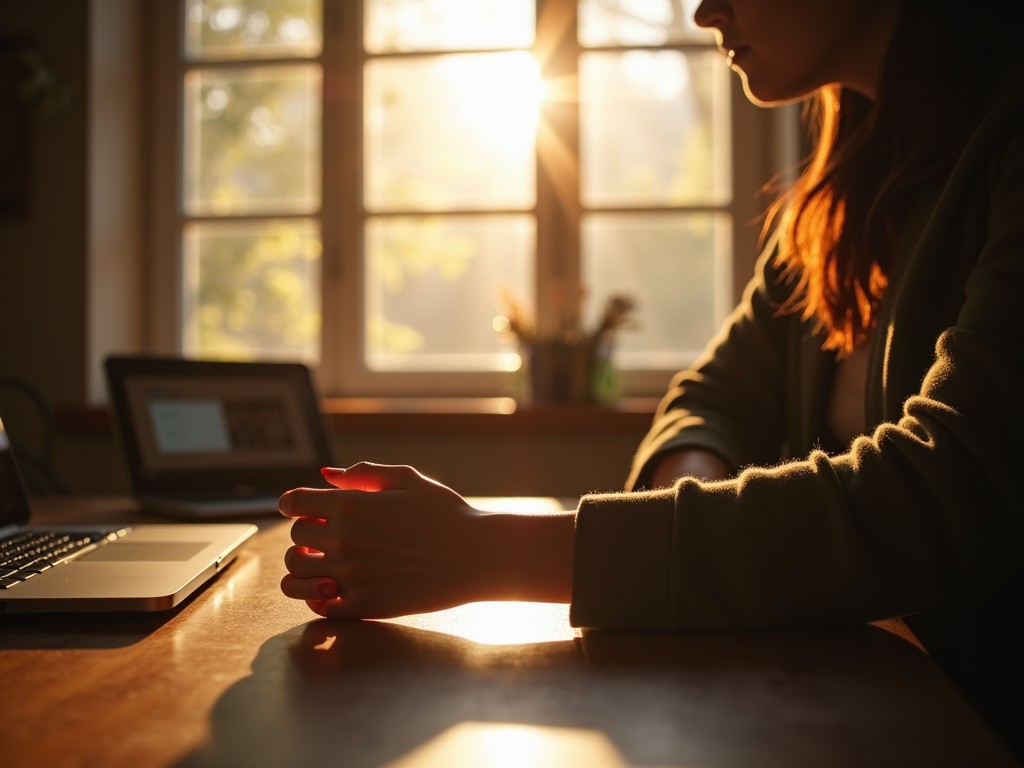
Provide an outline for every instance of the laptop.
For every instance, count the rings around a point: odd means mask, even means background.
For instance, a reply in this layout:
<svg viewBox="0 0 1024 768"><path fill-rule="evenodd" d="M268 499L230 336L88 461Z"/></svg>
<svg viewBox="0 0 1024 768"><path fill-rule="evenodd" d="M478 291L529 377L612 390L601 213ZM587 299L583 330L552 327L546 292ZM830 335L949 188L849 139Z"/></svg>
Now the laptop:
<svg viewBox="0 0 1024 768"><path fill-rule="evenodd" d="M0 613L137 612L166 610L177 606L235 559L238 552L257 530L255 525L239 523L116 525L86 525L41 527L28 525L31 514L29 500L13 450L0 419Z"/></svg>
<svg viewBox="0 0 1024 768"><path fill-rule="evenodd" d="M297 362L263 361L254 362L214 361L152 356L111 356L105 360L105 372L115 421L133 495L145 510L178 518L211 519L276 513L279 496L291 487L324 485L320 469L333 463L331 446L308 366Z"/></svg>

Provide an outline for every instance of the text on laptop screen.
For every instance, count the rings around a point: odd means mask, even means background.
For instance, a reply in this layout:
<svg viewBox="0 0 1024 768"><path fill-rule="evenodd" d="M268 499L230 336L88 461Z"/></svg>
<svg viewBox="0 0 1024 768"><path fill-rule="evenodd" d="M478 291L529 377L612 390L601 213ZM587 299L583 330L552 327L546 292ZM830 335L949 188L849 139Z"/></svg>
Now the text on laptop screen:
<svg viewBox="0 0 1024 768"><path fill-rule="evenodd" d="M241 392L237 379L210 377L195 381L182 379L177 381L164 377L140 377L131 381L127 392L129 405L140 428L140 449L144 464L153 469L170 469L201 464L210 467L252 466L254 462L271 466L305 465L317 460L311 435L305 430L301 407L288 383L280 380L246 381Z"/></svg>

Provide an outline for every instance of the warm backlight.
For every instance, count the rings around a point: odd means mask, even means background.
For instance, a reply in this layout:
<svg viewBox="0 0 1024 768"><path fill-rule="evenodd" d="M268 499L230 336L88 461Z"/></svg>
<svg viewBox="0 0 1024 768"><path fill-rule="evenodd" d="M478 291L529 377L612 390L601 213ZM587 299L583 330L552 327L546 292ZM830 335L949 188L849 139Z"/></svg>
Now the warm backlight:
<svg viewBox="0 0 1024 768"><path fill-rule="evenodd" d="M508 601L510 602L478 602L439 612L413 615L390 620L390 622L419 629L447 634L483 645L515 645L571 641L576 637L576 630L568 623L569 605Z"/></svg>
<svg viewBox="0 0 1024 768"><path fill-rule="evenodd" d="M589 768L617 768L628 764L605 733L588 729L556 727L511 723L464 722L450 728L423 746L400 759L389 764L389 768L403 768L415 766L435 766L447 768L519 768L524 765L536 768L563 768L567 766L585 766Z"/></svg>
<svg viewBox="0 0 1024 768"><path fill-rule="evenodd" d="M533 141L546 89L537 60L527 52L514 52L501 56L491 57L486 66L474 67L470 70L460 67L457 75L459 79L458 87L462 97L459 101L459 119L470 125L476 134L496 151L513 151L524 143Z"/></svg>

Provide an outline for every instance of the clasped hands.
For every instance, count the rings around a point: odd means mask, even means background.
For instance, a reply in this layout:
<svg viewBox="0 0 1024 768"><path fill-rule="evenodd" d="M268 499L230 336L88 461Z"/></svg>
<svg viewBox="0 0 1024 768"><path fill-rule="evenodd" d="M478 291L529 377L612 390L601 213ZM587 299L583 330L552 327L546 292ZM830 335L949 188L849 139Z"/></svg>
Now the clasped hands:
<svg viewBox="0 0 1024 768"><path fill-rule="evenodd" d="M286 596L305 601L314 612L328 618L383 618L440 610L479 600L514 600L569 601L571 590L572 544L575 520L573 512L545 515L488 512L474 509L458 493L407 466L390 466L362 462L345 469L325 468L322 475L334 488L296 488L281 495L278 511L294 520L291 531L293 545L284 553L287 572L280 584Z"/></svg>
<svg viewBox="0 0 1024 768"><path fill-rule="evenodd" d="M326 617L355 618L381 618L450 607L475 598L473 589L479 565L469 544L481 517L459 494L406 466L386 466L361 463L347 469L325 468L322 475L334 488L297 488L284 493L279 500L279 512L294 519L291 531L292 545L285 554L287 573L280 584L285 596L304 600L314 612Z"/></svg>

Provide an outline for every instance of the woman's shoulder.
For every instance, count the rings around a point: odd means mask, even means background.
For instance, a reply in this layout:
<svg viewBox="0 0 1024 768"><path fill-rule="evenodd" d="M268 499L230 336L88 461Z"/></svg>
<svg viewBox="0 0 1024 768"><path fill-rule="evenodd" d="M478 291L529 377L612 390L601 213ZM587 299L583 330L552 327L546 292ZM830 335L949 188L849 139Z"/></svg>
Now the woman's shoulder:
<svg viewBox="0 0 1024 768"><path fill-rule="evenodd" d="M998 175L1007 167L1007 155L1018 155L1024 151L1024 61L1021 64L1004 70L989 90L989 94L966 136L947 183L977 185L979 172L987 174L991 180L993 174Z"/></svg>
<svg viewBox="0 0 1024 768"><path fill-rule="evenodd" d="M1024 121L1024 59L1004 70L994 82L972 135L972 142L989 141L1001 136L1004 140L1011 141L1020 136Z"/></svg>

